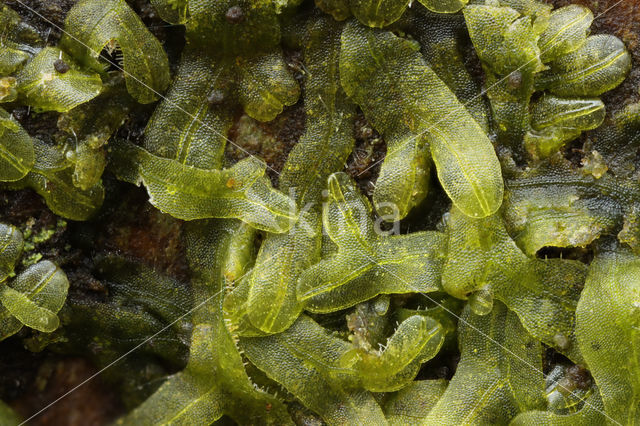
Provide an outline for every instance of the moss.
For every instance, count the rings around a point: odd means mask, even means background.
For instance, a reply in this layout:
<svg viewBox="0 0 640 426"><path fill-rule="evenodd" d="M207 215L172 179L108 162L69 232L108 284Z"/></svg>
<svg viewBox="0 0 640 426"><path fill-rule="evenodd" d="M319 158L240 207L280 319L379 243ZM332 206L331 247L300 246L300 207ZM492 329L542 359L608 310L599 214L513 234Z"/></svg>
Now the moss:
<svg viewBox="0 0 640 426"><path fill-rule="evenodd" d="M380 8L368 1L275 1L109 0L107 19L98 19L105 4L96 0L33 2L8 1L0 16L0 102L4 103L0 135L0 221L23 231L23 256L0 250L0 328L16 334L0 342L5 380L0 382L0 395L26 419L65 389L107 366L98 379L34 419L44 425L71 411L98 424L205 422L221 424L454 423L473 417L479 422L603 422L602 411L622 423L635 423L637 364L628 363L630 374L622 378L614 366L635 350L638 235L638 44L634 1L522 0L389 2ZM60 312L29 292L26 276L51 261L60 266L71 284ZM16 422L14 413L0 403L5 422ZM90 402L105 393L99 409ZM594 74L591 62L603 64Z"/></svg>

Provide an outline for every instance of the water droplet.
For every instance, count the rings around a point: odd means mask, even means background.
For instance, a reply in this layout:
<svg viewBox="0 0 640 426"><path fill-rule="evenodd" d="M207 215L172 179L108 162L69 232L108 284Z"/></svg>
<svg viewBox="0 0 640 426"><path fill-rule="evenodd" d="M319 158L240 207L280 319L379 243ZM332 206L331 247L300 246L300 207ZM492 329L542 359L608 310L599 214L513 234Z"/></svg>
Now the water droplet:
<svg viewBox="0 0 640 426"><path fill-rule="evenodd" d="M485 315L491 312L493 307L493 295L491 291L487 285L485 287L471 294L469 298L469 305L471 309L475 314L480 315Z"/></svg>
<svg viewBox="0 0 640 426"><path fill-rule="evenodd" d="M563 350L568 348L570 344L568 337L564 335L559 333L560 334L556 334L553 338L554 343L558 348Z"/></svg>
<svg viewBox="0 0 640 426"><path fill-rule="evenodd" d="M386 314L389 308L390 304L390 298L387 296L381 296L375 301L374 306L374 310L378 316L382 316Z"/></svg>

